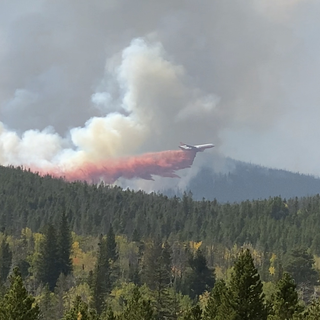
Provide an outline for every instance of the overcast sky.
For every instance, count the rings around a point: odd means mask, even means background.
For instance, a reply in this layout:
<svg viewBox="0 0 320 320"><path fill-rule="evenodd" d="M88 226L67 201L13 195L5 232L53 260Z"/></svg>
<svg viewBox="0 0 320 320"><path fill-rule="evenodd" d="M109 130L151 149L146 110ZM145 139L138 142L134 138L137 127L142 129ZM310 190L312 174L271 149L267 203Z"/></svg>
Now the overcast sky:
<svg viewBox="0 0 320 320"><path fill-rule="evenodd" d="M320 175L320 89L320 2L316 0L209 0L205 1L79 0L6 0L0 2L0 164L66 165L71 162L92 161L108 158L177 148L180 141L192 144L201 143L215 143L217 153L252 163L304 173Z"/></svg>

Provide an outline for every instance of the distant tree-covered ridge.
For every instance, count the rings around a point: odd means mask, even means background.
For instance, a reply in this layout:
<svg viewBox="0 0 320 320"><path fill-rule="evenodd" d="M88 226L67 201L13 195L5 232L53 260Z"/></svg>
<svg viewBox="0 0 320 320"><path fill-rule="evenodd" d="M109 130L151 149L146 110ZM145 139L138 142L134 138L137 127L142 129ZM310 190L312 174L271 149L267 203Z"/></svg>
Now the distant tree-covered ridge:
<svg viewBox="0 0 320 320"><path fill-rule="evenodd" d="M93 235L106 234L111 224L115 233L125 235L130 238L134 235L145 238L156 235L162 239L176 238L181 241L202 241L208 244L221 244L230 248L235 244L240 245L250 243L255 247L259 247L262 252L284 253L298 247L310 248L314 252L319 252L320 208L320 194L310 197L285 199L280 197L275 197L262 200L244 201L240 203L228 203L222 204L214 200L193 201L192 194L185 193L181 198L176 197L170 198L166 196L154 193L148 194L141 191L123 190L119 187L99 185L90 185L84 182L67 183L62 179L54 179L49 176L42 177L29 171L18 168L4 167L0 166L0 231L10 234L20 234L21 229L28 227L35 232L44 231L44 227L50 223L58 225L63 213L68 222L71 230L80 235Z"/></svg>
<svg viewBox="0 0 320 320"><path fill-rule="evenodd" d="M227 158L223 160L213 157L209 163L224 163L226 168L223 172L219 171L214 171L212 167L205 166L200 168L199 172L189 182L187 189L193 192L194 199L200 200L204 197L209 200L217 199L221 203L231 202L240 202L249 199L262 199L281 195L284 198L301 197L314 195L320 192L320 178L314 176L278 169L274 169L243 162ZM163 193L171 196L175 195L182 196L184 191L173 189L168 190L163 190Z"/></svg>

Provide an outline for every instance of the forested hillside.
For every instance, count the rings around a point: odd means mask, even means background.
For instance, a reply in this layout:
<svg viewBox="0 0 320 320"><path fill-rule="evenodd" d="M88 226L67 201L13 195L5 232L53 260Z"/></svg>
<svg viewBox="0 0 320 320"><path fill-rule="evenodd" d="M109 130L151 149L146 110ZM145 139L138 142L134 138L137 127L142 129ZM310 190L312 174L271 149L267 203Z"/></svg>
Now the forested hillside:
<svg viewBox="0 0 320 320"><path fill-rule="evenodd" d="M169 198L160 194L147 194L141 191L136 192L115 187L90 185L82 182L67 183L61 179L53 179L49 176L41 177L30 172L12 168L0 167L0 225L3 232L19 234L22 228L28 227L35 232L41 231L48 222L56 223L62 212L66 214L72 230L80 235L97 235L101 233L105 234L111 222L116 233L131 237L134 230L138 230L142 237L157 235L164 240L171 237L184 241L203 241L211 244L218 243L226 246L241 245L247 242L264 250L271 250L277 252L284 252L297 246L312 247L315 252L320 241L320 196L285 199L280 197L275 197L266 199L222 204L216 201L194 201L191 194L184 194L181 199L176 197Z"/></svg>
<svg viewBox="0 0 320 320"><path fill-rule="evenodd" d="M187 187L193 193L194 199L200 200L204 197L208 200L212 200L216 199L220 202L237 202L255 199L263 199L271 197L280 196L284 198L311 196L320 193L320 179L312 176L276 169L272 169L242 162L228 158L224 160L226 168L233 168L222 172L207 166L202 167L196 176L191 179ZM182 196L183 192L174 189L172 190L164 190L164 194ZM212 158L213 164L216 158Z"/></svg>
<svg viewBox="0 0 320 320"><path fill-rule="evenodd" d="M263 319L267 320L294 319L317 319L320 301L311 299L318 296L320 252L320 196L285 199L280 197L234 203L220 203L216 200L194 201L191 193L171 198L160 194L139 192L101 185L91 185L81 182L70 183L47 176L43 177L21 168L0 167L0 319L57 319L70 320L87 319L91 320L162 319L197 320L222 319Z"/></svg>

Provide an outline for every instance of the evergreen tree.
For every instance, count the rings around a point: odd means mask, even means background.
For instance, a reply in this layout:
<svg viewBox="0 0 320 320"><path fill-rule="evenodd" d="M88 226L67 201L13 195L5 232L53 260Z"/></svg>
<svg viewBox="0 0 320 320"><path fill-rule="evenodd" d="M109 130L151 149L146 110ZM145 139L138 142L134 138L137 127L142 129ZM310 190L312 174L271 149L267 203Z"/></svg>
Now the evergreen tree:
<svg viewBox="0 0 320 320"><path fill-rule="evenodd" d="M202 311L198 304L194 306L194 307L187 311L188 312L184 315L183 320L201 320L202 318Z"/></svg>
<svg viewBox="0 0 320 320"><path fill-rule="evenodd" d="M66 276L62 273L60 273L54 289L55 305L55 309L58 320L62 317L65 311L65 294L71 289L74 284L73 279L72 281L72 276Z"/></svg>
<svg viewBox="0 0 320 320"><path fill-rule="evenodd" d="M132 297L120 318L122 320L128 320L126 319L135 320L150 320L154 319L153 315L154 313L151 304L150 300L148 301L147 301L142 298L138 287L135 287L133 291Z"/></svg>
<svg viewBox="0 0 320 320"><path fill-rule="evenodd" d="M189 262L191 268L191 272L189 275L187 280L189 289L188 292L189 296L194 299L200 295L206 290L210 291L214 286L215 281L214 272L208 268L206 259L200 248L196 252L195 256L190 259Z"/></svg>
<svg viewBox="0 0 320 320"><path fill-rule="evenodd" d="M157 311L157 317L161 318L167 316L167 317L172 316L173 301L169 294L169 288L171 284L171 250L169 244L166 242L162 247L162 243L158 239L152 243L146 248L144 256L143 267L143 277L145 282L148 286L153 292L155 301L155 307Z"/></svg>
<svg viewBox="0 0 320 320"><path fill-rule="evenodd" d="M67 311L62 319L63 320L98 320L99 318L95 311L90 309L87 303L83 302L80 296L77 296L74 302L74 304L71 310Z"/></svg>
<svg viewBox="0 0 320 320"><path fill-rule="evenodd" d="M100 315L105 306L105 301L107 294L111 291L110 272L110 267L109 260L107 257L107 241L101 234L100 238L98 255L94 270L92 282L93 301L93 305L96 310Z"/></svg>
<svg viewBox="0 0 320 320"><path fill-rule="evenodd" d="M297 285L302 284L306 284L311 286L316 284L318 279L318 275L317 271L313 268L314 262L313 256L307 252L307 250L303 248L297 248L299 249L294 249L287 255L284 269L291 274Z"/></svg>
<svg viewBox="0 0 320 320"><path fill-rule="evenodd" d="M111 224L107 234L107 256L107 257L110 262L110 259L113 263L117 261L118 260L118 256L117 245L115 239L115 234L112 226Z"/></svg>
<svg viewBox="0 0 320 320"><path fill-rule="evenodd" d="M10 286L8 291L1 302L0 307L0 320L34 320L39 319L39 315L40 313L38 305L35 302L35 298L29 295L25 287L20 273L17 266L10 277Z"/></svg>
<svg viewBox="0 0 320 320"><path fill-rule="evenodd" d="M294 315L302 312L303 308L299 305L298 294L296 290L296 285L292 277L285 271L281 280L277 284L277 290L273 298L273 314L281 319L287 319L285 320L293 319Z"/></svg>
<svg viewBox="0 0 320 320"><path fill-rule="evenodd" d="M111 224L107 234L106 245L106 258L108 259L110 271L110 285L112 286L116 281L119 277L119 265L118 261L119 255L117 249L117 245L115 240L115 236L112 225Z"/></svg>
<svg viewBox="0 0 320 320"><path fill-rule="evenodd" d="M57 240L56 233L55 229L52 224L49 224L46 229L44 235L44 241L41 246L40 259L38 267L38 273L39 279L43 284L48 284L50 291L53 291L60 273L57 244Z"/></svg>
<svg viewBox="0 0 320 320"><path fill-rule="evenodd" d="M109 307L106 312L105 316L102 317L103 320L119 320L119 318L117 318L114 314L113 309L112 311L111 307Z"/></svg>
<svg viewBox="0 0 320 320"><path fill-rule="evenodd" d="M46 320L55 320L61 317L58 317L58 313L56 309L57 305L54 293L49 290L48 285L46 285L42 290L39 301L39 305L41 317L39 318Z"/></svg>
<svg viewBox="0 0 320 320"><path fill-rule="evenodd" d="M241 250L240 254L235 262L233 271L230 282L230 288L231 298L230 303L231 307L235 313L235 320L262 320L267 318L266 308L264 302L264 296L262 283L257 270L254 265L253 259L248 248L247 250Z"/></svg>
<svg viewBox="0 0 320 320"><path fill-rule="evenodd" d="M304 320L317 320L319 319L320 311L320 302L319 298L317 299L312 301L312 302L308 307L306 312L303 317Z"/></svg>
<svg viewBox="0 0 320 320"><path fill-rule="evenodd" d="M6 238L3 238L0 248L0 285L3 285L6 281L11 267L12 261L12 253L6 240Z"/></svg>
<svg viewBox="0 0 320 320"><path fill-rule="evenodd" d="M72 261L71 257L72 241L71 231L70 230L66 215L63 213L60 221L57 240L58 255L59 263L59 269L60 273L62 273L67 276L68 275L72 273Z"/></svg>
<svg viewBox="0 0 320 320"><path fill-rule="evenodd" d="M233 311L230 307L230 302L231 300L229 291L224 280L218 280L210 294L207 304L204 311L203 320L210 320L214 319L219 320L233 319L234 315Z"/></svg>
<svg viewBox="0 0 320 320"><path fill-rule="evenodd" d="M320 235L319 233L317 234L313 237L311 248L312 252L318 256L320 256Z"/></svg>
<svg viewBox="0 0 320 320"><path fill-rule="evenodd" d="M139 230L136 228L135 228L132 235L132 241L135 242L140 242L141 238Z"/></svg>

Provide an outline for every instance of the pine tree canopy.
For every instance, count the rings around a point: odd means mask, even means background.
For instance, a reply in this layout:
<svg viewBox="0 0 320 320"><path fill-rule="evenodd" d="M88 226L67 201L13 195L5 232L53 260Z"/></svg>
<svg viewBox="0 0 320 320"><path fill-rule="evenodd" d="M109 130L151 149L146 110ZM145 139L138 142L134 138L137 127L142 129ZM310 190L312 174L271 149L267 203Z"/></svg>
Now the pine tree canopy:
<svg viewBox="0 0 320 320"><path fill-rule="evenodd" d="M33 296L29 295L24 285L19 269L16 267L10 277L10 286L8 291L1 302L0 307L0 320L35 320L39 319L40 310L37 304L35 304L35 299Z"/></svg>
<svg viewBox="0 0 320 320"><path fill-rule="evenodd" d="M230 282L230 287L231 299L230 304L236 315L236 319L247 320L261 320L266 319L267 315L264 300L263 286L259 275L250 252L249 249L241 251L234 265L234 267Z"/></svg>

